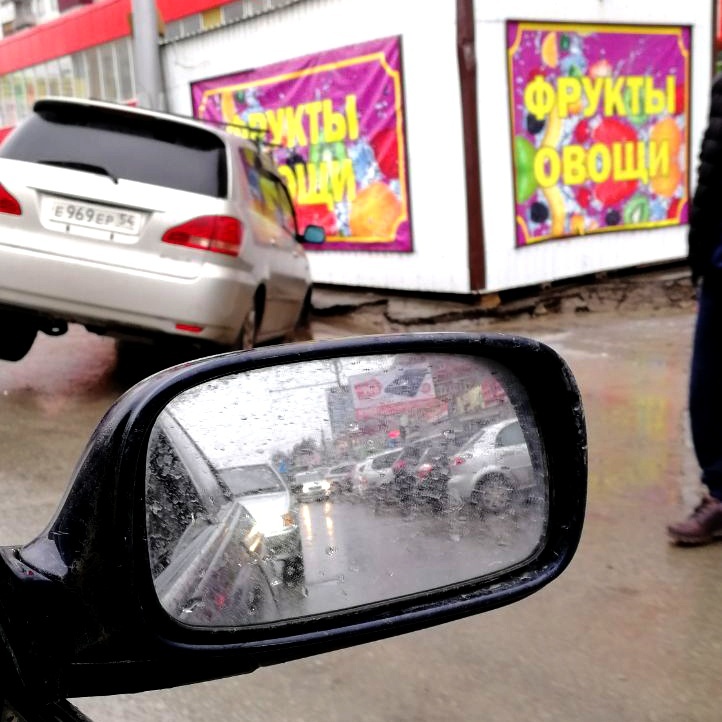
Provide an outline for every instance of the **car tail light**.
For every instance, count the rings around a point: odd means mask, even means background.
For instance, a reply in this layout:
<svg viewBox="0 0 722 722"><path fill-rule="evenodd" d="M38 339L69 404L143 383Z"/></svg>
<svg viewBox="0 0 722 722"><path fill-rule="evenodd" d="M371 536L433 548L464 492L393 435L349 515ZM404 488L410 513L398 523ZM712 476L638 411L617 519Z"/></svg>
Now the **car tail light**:
<svg viewBox="0 0 722 722"><path fill-rule="evenodd" d="M402 470L407 466L406 461L402 460L398 460L393 464L392 469L393 472L397 472Z"/></svg>
<svg viewBox="0 0 722 722"><path fill-rule="evenodd" d="M426 463L419 466L417 470L417 476L419 480L423 480L428 476L432 469L432 464Z"/></svg>
<svg viewBox="0 0 722 722"><path fill-rule="evenodd" d="M162 242L235 256L239 255L243 237L243 226L238 219L228 216L201 216L169 229L163 235Z"/></svg>
<svg viewBox="0 0 722 722"><path fill-rule="evenodd" d="M455 465L460 465L465 463L473 457L473 453L467 452L465 453L454 457L452 464Z"/></svg>
<svg viewBox="0 0 722 722"><path fill-rule="evenodd" d="M0 184L0 213L15 215L22 215L21 206L15 197L11 194Z"/></svg>

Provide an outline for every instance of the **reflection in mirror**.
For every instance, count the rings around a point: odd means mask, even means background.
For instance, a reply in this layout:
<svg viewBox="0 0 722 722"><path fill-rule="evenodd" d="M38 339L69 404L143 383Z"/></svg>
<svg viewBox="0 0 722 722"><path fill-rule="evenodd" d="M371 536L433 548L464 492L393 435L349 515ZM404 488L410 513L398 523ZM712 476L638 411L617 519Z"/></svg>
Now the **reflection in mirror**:
<svg viewBox="0 0 722 722"><path fill-rule="evenodd" d="M176 397L157 419L147 451L146 517L151 570L159 600L170 616L190 625L230 627L273 622L379 602L494 574L515 567L533 556L544 541L548 512L548 480L541 441L522 386L507 369L486 359L449 354L396 354L301 362L229 375L200 385Z"/></svg>

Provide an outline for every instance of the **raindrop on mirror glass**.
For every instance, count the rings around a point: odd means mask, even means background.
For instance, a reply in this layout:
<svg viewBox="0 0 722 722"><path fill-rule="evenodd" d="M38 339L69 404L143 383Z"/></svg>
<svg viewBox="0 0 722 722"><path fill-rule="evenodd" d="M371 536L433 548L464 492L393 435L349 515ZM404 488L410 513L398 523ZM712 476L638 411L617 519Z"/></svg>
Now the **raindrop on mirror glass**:
<svg viewBox="0 0 722 722"><path fill-rule="evenodd" d="M181 611L184 614L189 614L195 611L198 607L202 605L202 600L198 598L188 600L188 601Z"/></svg>

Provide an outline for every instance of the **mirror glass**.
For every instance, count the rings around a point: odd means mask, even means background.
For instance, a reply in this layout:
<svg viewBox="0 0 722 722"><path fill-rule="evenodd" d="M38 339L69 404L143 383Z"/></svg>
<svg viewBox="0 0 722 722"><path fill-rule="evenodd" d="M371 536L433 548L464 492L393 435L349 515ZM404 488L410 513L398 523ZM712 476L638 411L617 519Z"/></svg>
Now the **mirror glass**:
<svg viewBox="0 0 722 722"><path fill-rule="evenodd" d="M548 515L548 483L544 451L523 387L503 366L477 357L446 354L400 354L364 356L295 363L229 375L199 385L177 396L159 416L149 440L146 480L147 535L151 569L160 602L171 616L189 625L232 627L275 622L379 602L495 574L528 561L543 544Z"/></svg>

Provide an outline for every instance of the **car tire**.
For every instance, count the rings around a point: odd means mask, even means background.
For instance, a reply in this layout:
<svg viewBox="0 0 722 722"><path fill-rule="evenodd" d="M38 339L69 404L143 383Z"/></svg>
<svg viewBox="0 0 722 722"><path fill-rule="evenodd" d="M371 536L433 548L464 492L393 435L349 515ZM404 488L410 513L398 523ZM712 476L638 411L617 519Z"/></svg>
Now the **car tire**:
<svg viewBox="0 0 722 722"><path fill-rule="evenodd" d="M238 350L249 350L255 347L257 331L256 321L257 315L255 305L249 310L241 326L239 337L238 346Z"/></svg>
<svg viewBox="0 0 722 722"><path fill-rule="evenodd" d="M383 512L384 505L381 498L379 494L374 494L373 499L373 511L374 515L379 515Z"/></svg>
<svg viewBox="0 0 722 722"><path fill-rule="evenodd" d="M282 575L284 583L289 587L299 587L304 585L305 581L305 568L302 556L297 556L283 561Z"/></svg>
<svg viewBox="0 0 722 722"><path fill-rule="evenodd" d="M515 495L515 491L512 481L502 473L491 473L478 480L471 495L471 503L476 509L478 514L483 516L490 515L498 515L506 513L511 509Z"/></svg>
<svg viewBox="0 0 722 722"><path fill-rule="evenodd" d="M312 298L312 289L309 288L304 299L299 316L294 329L288 340L295 341L306 341L313 340L313 336L311 328Z"/></svg>
<svg viewBox="0 0 722 722"><path fill-rule="evenodd" d="M0 323L2 327L2 335L0 338L0 359L13 362L21 360L29 351L33 344L37 334L37 328L27 321L29 320L15 315L9 315L0 317Z"/></svg>
<svg viewBox="0 0 722 722"><path fill-rule="evenodd" d="M443 493L442 496L430 498L429 505L433 514L437 516L447 515L450 509L450 505L448 493Z"/></svg>

